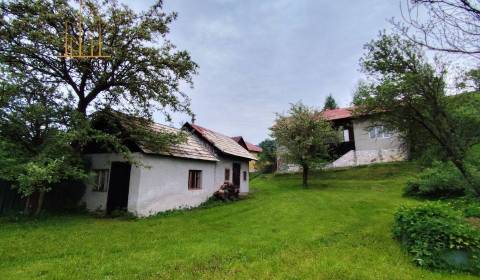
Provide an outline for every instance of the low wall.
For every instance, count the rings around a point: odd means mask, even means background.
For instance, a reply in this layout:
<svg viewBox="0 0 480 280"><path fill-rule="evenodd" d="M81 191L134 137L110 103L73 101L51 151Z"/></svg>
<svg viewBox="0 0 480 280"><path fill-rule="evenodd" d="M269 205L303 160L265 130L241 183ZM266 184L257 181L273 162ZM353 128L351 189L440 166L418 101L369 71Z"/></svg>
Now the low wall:
<svg viewBox="0 0 480 280"><path fill-rule="evenodd" d="M366 165L375 163L390 162L406 160L407 156L406 152L402 149L382 149L380 150L364 150L358 151L352 150L347 153L335 161L326 166L326 168L351 167L353 166Z"/></svg>

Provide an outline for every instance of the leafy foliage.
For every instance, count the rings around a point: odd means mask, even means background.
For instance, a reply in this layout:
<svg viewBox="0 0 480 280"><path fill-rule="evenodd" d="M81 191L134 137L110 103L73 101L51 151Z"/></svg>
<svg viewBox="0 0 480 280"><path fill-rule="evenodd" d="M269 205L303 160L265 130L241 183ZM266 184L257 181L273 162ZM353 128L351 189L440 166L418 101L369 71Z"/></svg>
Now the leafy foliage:
<svg viewBox="0 0 480 280"><path fill-rule="evenodd" d="M362 69L370 77L370 82L363 84L354 97L359 112L371 114L375 122L380 122L391 130L397 131L401 137L405 138L407 143L417 143L421 142L430 143L434 141L441 149L446 158L454 164L469 183L476 193L480 195L480 190L472 182L472 172L465 163L464 159L469 148L479 142L478 129L473 129L480 126L480 101L476 99L467 106L451 106L451 97L446 95L445 88L445 68L439 62L434 66L429 63L420 48L410 41L402 39L398 36L381 33L378 39L366 44L365 48L367 52L361 60Z"/></svg>
<svg viewBox="0 0 480 280"><path fill-rule="evenodd" d="M480 68L476 68L478 69L472 69L466 72L459 83L458 82L457 86L462 89L469 87L473 88L476 91L480 91Z"/></svg>
<svg viewBox="0 0 480 280"><path fill-rule="evenodd" d="M465 217L480 217L480 202L478 199L470 197L464 197L462 198L457 198L452 200L448 200L450 205L455 209L459 211L463 212Z"/></svg>
<svg viewBox="0 0 480 280"><path fill-rule="evenodd" d="M467 184L468 184L458 170L449 162L446 163L436 162L433 166L424 170L414 179L409 181L405 190L405 195L432 198L436 198L460 196L465 194Z"/></svg>
<svg viewBox="0 0 480 280"><path fill-rule="evenodd" d="M62 85L64 94L74 96L76 109L85 116L88 108L94 105L95 109L109 107L122 111L149 117L154 109L189 112L189 99L180 91L179 86L182 82L191 83L192 76L196 73L197 65L192 61L188 52L176 50L174 45L166 39L169 29L168 25L176 19L176 13L167 14L162 11L163 5L161 0L156 2L148 11L138 13L114 0L95 0L85 1L83 32L86 42L88 34L95 42L99 37L98 29L101 25L103 44L103 53L112 56L108 59L68 59L56 57L63 54L65 27L65 22L76 23L79 11L71 5L71 1L40 1L19 0L1 2L0 7L1 14L0 23L0 61L9 73L24 73L36 77L44 77L41 83L48 84ZM76 38L80 35L79 25L70 24L68 33Z"/></svg>
<svg viewBox="0 0 480 280"><path fill-rule="evenodd" d="M303 170L303 185L307 185L309 169L315 165L329 159L329 146L339 141L339 132L333 129L331 123L322 118L321 113L300 103L291 105L288 115L283 115L277 114L275 125L271 128L272 134L279 146L284 147L283 155L287 161L301 165Z"/></svg>
<svg viewBox="0 0 480 280"><path fill-rule="evenodd" d="M271 139L266 139L259 143L259 147L261 147L263 151L258 154L258 160L257 165L258 169L262 172L272 172L276 170L277 150L277 146L275 141Z"/></svg>
<svg viewBox="0 0 480 280"><path fill-rule="evenodd" d="M224 182L218 191L216 191L213 195L213 197L219 200L226 201L231 201L238 200L239 198L240 191L240 187L235 185L230 182Z"/></svg>
<svg viewBox="0 0 480 280"><path fill-rule="evenodd" d="M439 203L426 203L426 204L410 208L402 207L395 213L395 220L393 231L395 238L402 242L402 244L412 256L415 263L420 266L429 268L448 269L465 270L480 273L480 232L469 225L464 221L461 212L454 210L447 205Z"/></svg>
<svg viewBox="0 0 480 280"><path fill-rule="evenodd" d="M67 129L74 120L75 114L68 107L68 100L61 97L54 87L46 87L36 79L24 79L22 84L20 81L24 76L20 74L7 77L13 84L0 80L3 85L0 96L0 163L3 167L0 171L0 178L11 183L23 197L28 197L37 192L41 194L37 206L37 212L41 209L44 193L50 191L52 186L65 180L81 180L87 177L84 164L79 155L72 146L72 142L76 139L77 135L74 131ZM27 202L27 210L29 206Z"/></svg>
<svg viewBox="0 0 480 280"><path fill-rule="evenodd" d="M336 109L338 108L338 106L335 100L332 95L333 94L329 94L326 99L324 105L323 110Z"/></svg>

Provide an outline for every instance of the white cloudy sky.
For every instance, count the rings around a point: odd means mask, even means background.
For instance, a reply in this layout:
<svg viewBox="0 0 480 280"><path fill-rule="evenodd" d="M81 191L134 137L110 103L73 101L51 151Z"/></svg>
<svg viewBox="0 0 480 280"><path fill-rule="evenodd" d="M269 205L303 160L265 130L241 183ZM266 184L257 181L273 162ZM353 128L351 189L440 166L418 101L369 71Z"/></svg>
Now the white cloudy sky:
<svg viewBox="0 0 480 280"><path fill-rule="evenodd" d="M194 78L194 89L184 89L191 98L193 110L197 117L197 124L231 136L241 135L254 144L268 137L276 112L285 112L290 104L300 100L311 106L321 107L326 96L331 92L340 106L348 106L352 98L352 92L361 76L358 62L363 52L362 45L377 36L379 30L391 28L386 19L400 16L399 0L249 0L165 0L165 10L179 12L178 20L172 24L169 39L180 49L186 49L191 53L193 60L200 65L199 75ZM135 9L145 9L155 1L152 0L124 1ZM186 116L177 115L174 120L175 126L190 119ZM156 121L163 120L158 114Z"/></svg>

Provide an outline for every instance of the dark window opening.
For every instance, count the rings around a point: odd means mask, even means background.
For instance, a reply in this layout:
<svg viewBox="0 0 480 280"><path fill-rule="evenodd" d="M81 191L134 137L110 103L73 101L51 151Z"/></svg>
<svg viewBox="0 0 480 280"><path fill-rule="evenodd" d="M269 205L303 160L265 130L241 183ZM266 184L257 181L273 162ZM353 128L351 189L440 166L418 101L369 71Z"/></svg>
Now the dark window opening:
<svg viewBox="0 0 480 280"><path fill-rule="evenodd" d="M225 181L230 181L230 169L226 168L228 169L225 169Z"/></svg>
<svg viewBox="0 0 480 280"><path fill-rule="evenodd" d="M201 189L201 177L202 171L200 170L189 170L188 187L190 189Z"/></svg>
<svg viewBox="0 0 480 280"><path fill-rule="evenodd" d="M109 172L111 172L107 169L102 169L100 170L93 170L94 176L94 180L92 190L98 192L107 192L109 183Z"/></svg>
<svg viewBox="0 0 480 280"><path fill-rule="evenodd" d="M243 171L243 180L246 181L247 181L247 172L245 171Z"/></svg>

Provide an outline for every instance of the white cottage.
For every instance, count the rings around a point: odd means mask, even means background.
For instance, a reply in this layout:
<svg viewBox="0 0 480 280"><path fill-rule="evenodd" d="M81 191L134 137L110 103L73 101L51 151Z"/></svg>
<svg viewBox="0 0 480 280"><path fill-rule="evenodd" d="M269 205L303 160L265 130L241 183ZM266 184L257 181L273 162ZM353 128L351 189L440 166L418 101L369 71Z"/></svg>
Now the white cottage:
<svg viewBox="0 0 480 280"><path fill-rule="evenodd" d="M170 147L168 152L155 152L145 147L144 143L130 143L134 159L142 163L141 167L127 162L121 155L112 153L90 153L85 155L90 160L92 170L96 175L95 182L87 188L83 199L88 210L103 210L109 212L116 209L125 209L138 216L147 216L160 212L174 209L195 207L206 201L226 180L240 187L240 193L249 193L249 180L248 167L249 161L255 159L249 152L229 137L194 124L187 123L181 128L187 135L187 142ZM152 124L151 128L156 131L173 132L178 132L178 129L158 124Z"/></svg>

